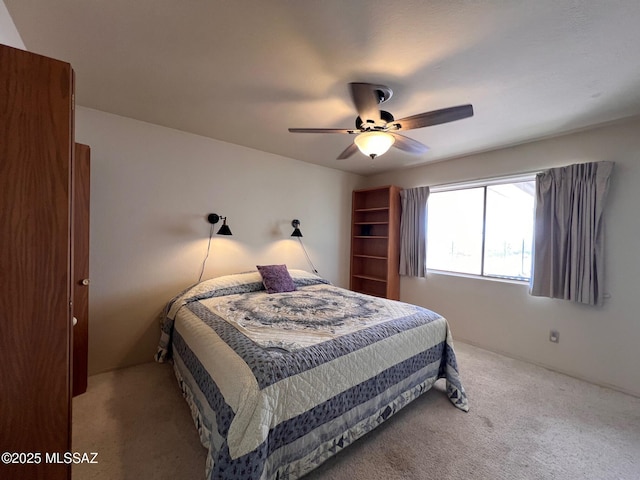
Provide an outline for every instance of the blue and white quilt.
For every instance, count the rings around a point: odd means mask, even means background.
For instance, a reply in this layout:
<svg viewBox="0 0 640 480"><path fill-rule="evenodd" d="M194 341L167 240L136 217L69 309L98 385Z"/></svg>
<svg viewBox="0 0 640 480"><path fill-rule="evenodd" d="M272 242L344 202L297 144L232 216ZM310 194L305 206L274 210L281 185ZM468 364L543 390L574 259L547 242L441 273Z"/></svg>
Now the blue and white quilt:
<svg viewBox="0 0 640 480"><path fill-rule="evenodd" d="M259 272L225 276L205 281L182 293L167 306L156 361L172 359L177 378L189 405L203 444L209 451L206 468L206 479L214 480L294 480L304 475L391 416L430 388L437 379L445 377L447 394L455 406L464 411L468 410L466 395L460 382L449 326L443 317L422 307L360 294L336 287L318 276L299 270L289 270L297 288L294 292L266 294Z"/></svg>

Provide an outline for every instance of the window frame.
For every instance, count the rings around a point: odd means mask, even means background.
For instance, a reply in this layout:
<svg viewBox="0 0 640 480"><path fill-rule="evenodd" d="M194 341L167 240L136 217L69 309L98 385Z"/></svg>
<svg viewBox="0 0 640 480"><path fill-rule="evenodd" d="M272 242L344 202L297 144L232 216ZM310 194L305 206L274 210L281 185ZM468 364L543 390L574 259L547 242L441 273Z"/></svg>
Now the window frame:
<svg viewBox="0 0 640 480"><path fill-rule="evenodd" d="M514 175L488 178L484 179L438 185L430 187L430 194L477 188L483 188L482 240L481 245L480 274L454 271L430 268L427 261L426 268L427 272L447 275L506 282L507 283L530 284L530 277L526 279L519 277L508 276L504 275L484 274L485 260L486 234L487 198L488 187L498 185L510 184L528 182L535 182L538 171ZM426 232L426 238L428 238L428 220L429 202L427 199L427 217L425 226ZM532 232L532 241L535 234L535 221ZM428 242L425 249L426 256L428 256ZM536 199L534 194L534 213Z"/></svg>

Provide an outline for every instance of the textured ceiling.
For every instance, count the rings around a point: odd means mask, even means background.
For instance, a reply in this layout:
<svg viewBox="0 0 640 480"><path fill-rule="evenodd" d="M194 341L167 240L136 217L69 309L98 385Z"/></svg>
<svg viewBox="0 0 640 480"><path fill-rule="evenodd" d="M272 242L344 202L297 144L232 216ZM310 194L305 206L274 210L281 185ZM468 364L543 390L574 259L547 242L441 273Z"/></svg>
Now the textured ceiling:
<svg viewBox="0 0 640 480"><path fill-rule="evenodd" d="M292 0L219 1L209 0L4 0L27 49L70 62L76 71L76 97L80 105L194 133L280 155L366 175L511 145L640 114L640 2L636 0L468 0L464 1ZM397 118L471 102L476 116L448 124L408 131L404 134L428 145L431 151L415 157L395 149L373 161L359 153L344 161L334 159L354 138L343 134L289 134L287 127L353 128L356 115L347 86L350 81L389 85L395 94L383 107Z"/></svg>

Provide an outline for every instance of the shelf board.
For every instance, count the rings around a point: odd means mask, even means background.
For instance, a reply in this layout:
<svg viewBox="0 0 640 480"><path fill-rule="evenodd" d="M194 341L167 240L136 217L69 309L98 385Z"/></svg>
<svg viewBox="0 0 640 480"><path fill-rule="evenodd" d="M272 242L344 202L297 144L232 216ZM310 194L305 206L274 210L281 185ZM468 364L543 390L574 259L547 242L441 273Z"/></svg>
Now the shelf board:
<svg viewBox="0 0 640 480"><path fill-rule="evenodd" d="M386 256L373 255L361 254L353 254L354 257L371 259L384 260L386 261L389 258Z"/></svg>
<svg viewBox="0 0 640 480"><path fill-rule="evenodd" d="M352 277L357 278L359 278L369 280L383 283L387 283L387 279L385 278L371 276L369 275L353 274Z"/></svg>
<svg viewBox="0 0 640 480"><path fill-rule="evenodd" d="M387 221L373 221L369 222L354 222L355 225L387 225L390 223Z"/></svg>
<svg viewBox="0 0 640 480"><path fill-rule="evenodd" d="M387 239L390 237L386 236L382 236L366 235L356 235L353 238L373 239Z"/></svg>
<svg viewBox="0 0 640 480"><path fill-rule="evenodd" d="M358 208L353 211L358 212L367 212L384 211L388 211L389 209L389 207L387 206L385 207L363 208Z"/></svg>
<svg viewBox="0 0 640 480"><path fill-rule="evenodd" d="M360 289L355 289L357 290L352 290L363 294L364 294L381 298L387 298L380 292L375 292L370 290Z"/></svg>

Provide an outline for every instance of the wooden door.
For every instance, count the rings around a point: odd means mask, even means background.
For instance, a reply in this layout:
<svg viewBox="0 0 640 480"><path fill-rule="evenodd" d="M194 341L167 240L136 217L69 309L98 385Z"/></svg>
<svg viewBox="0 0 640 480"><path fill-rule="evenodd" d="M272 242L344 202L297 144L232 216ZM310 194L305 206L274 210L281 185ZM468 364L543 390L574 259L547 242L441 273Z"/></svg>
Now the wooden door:
<svg viewBox="0 0 640 480"><path fill-rule="evenodd" d="M75 157L73 163L73 244L74 252L73 256L74 274L73 299L73 314L76 320L73 330L73 354L72 358L73 374L73 396L86 392L88 376L88 324L89 290L89 239L90 197L90 147L86 145L75 143Z"/></svg>
<svg viewBox="0 0 640 480"><path fill-rule="evenodd" d="M71 149L73 145L72 70L69 64L0 44L0 354L0 452L39 452L42 456L40 463L0 465L0 477L15 480L53 480L70 479L70 465L45 462L45 453L65 452L71 450L71 387L70 378L71 328L71 214Z"/></svg>

